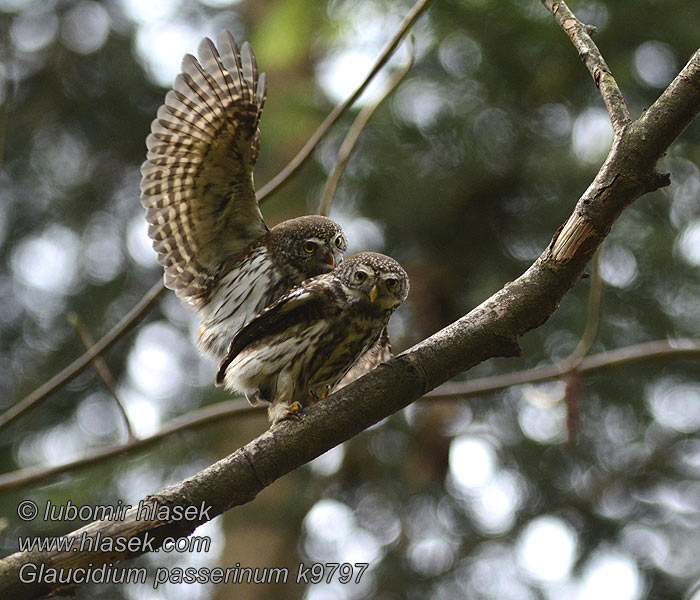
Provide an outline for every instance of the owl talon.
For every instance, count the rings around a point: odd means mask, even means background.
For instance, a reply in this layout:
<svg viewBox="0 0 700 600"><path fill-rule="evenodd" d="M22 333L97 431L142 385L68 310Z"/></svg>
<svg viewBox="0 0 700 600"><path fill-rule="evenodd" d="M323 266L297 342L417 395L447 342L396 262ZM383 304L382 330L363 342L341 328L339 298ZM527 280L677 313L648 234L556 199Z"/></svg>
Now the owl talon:
<svg viewBox="0 0 700 600"><path fill-rule="evenodd" d="M325 388L324 392L320 395L313 389L309 390L311 404L315 404L320 401L326 398L330 395L332 387L329 383Z"/></svg>
<svg viewBox="0 0 700 600"><path fill-rule="evenodd" d="M288 407L284 414L284 419L300 419L302 416L301 411L304 409L300 402L295 401Z"/></svg>

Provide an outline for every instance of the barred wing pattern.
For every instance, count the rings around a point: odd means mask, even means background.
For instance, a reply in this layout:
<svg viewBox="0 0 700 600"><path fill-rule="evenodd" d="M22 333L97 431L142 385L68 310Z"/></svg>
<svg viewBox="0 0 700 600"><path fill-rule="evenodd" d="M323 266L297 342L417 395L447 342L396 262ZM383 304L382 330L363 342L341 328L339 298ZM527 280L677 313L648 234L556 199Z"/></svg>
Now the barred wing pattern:
<svg viewBox="0 0 700 600"><path fill-rule="evenodd" d="M347 373L334 387L333 392L337 391L351 383L357 379L368 373L381 364L392 358L393 354L391 345L386 326L381 332L377 340L364 354L360 356Z"/></svg>
<svg viewBox="0 0 700 600"><path fill-rule="evenodd" d="M150 236L159 261L165 267L164 284L195 305L205 300L209 285L218 268L268 231L257 204L253 181L253 170L259 147L258 125L266 95L265 74L259 76L254 54L246 42L240 51L230 32L226 31L217 38L218 48L206 37L198 48L199 61L191 55L186 55L182 63L182 70L158 111L147 140L147 159L142 166L141 201L146 210Z"/></svg>

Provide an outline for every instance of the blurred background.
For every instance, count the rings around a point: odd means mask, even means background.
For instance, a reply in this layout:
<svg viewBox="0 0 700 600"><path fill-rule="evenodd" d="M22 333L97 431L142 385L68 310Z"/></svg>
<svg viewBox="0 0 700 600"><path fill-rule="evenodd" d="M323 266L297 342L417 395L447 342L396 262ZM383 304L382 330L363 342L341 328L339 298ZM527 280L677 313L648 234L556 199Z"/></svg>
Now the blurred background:
<svg viewBox="0 0 700 600"><path fill-rule="evenodd" d="M568 441L564 383L529 384L466 399L422 400L266 488L254 501L215 519L195 532L213 539L208 554L149 554L123 566L233 566L288 567L293 575L301 561L371 563L359 585L259 586L192 585L84 587L77 596L140 599L303 598L307 600L374 598L624 600L680 598L700 579L700 364L697 357L659 359L581 377L575 440ZM0 0L0 410L5 410L64 367L85 350L67 316L75 312L96 340L115 324L161 276L147 233L138 188L148 129L185 52L194 53L201 38L228 27L239 41L250 40L269 82L256 180L259 188L292 157L335 104L354 90L412 4L404 0ZM569 40L537 0L436 0L415 27L417 64L365 129L341 183L331 215L344 226L353 251L372 249L395 256L411 275L411 296L392 321L394 348L401 351L456 319L520 274L540 254L596 173L611 143L611 126L598 93ZM669 151L660 168L671 173L673 185L643 198L623 214L604 247L600 268L604 288L600 328L592 353L655 340L700 337L700 125L695 122ZM82 505L130 503L181 480L239 448L268 428L265 415L258 412L169 437L153 447L16 491L0 493L0 556L16 551L17 535L68 533L77 523L21 522L15 512L21 499ZM138 436L148 436L177 416L229 398L212 384L216 366L196 355L194 315L167 291L142 323L104 355ZM656 99L697 48L700 4L678 0L618 0L614 2L570 2L579 19L598 27L597 41L636 116ZM127 438L116 404L93 368L88 370L0 433L0 471L65 463ZM547 323L523 339L524 357L489 361L467 373L468 379L554 363L572 353L586 325L590 278L578 284ZM352 114L332 130L299 174L262 206L268 223L315 211ZM359 103L373 100L387 75L382 75Z"/></svg>

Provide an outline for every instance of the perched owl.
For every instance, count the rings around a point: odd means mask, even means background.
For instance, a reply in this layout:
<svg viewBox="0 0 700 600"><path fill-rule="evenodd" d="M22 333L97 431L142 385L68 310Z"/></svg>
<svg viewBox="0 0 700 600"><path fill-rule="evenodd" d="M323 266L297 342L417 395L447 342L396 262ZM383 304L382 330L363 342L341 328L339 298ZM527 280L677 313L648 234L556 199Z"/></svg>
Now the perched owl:
<svg viewBox="0 0 700 600"><path fill-rule="evenodd" d="M272 425L295 414L305 406L325 396L340 382L359 360L364 363L361 372L379 365L387 356L384 351L367 352L371 349L381 349L390 315L407 297L409 286L408 276L396 260L381 254L366 252L351 256L332 272L309 279L283 296L246 325L233 339L217 375L217 384L245 394L251 404L269 403L268 413Z"/></svg>
<svg viewBox="0 0 700 600"><path fill-rule="evenodd" d="M182 70L158 111L147 140L147 159L142 166L141 201L147 211L148 231L165 272L164 283L195 308L200 318L199 345L204 352L220 360L236 332L272 302L307 278L329 272L341 260L347 244L340 225L322 216L307 216L289 220L268 229L259 210L253 183L253 167L257 159L260 135L258 125L265 99L265 74L259 76L255 56L246 42L240 51L229 31L218 37L218 48L206 37L199 46L199 60L187 54L182 63Z"/></svg>

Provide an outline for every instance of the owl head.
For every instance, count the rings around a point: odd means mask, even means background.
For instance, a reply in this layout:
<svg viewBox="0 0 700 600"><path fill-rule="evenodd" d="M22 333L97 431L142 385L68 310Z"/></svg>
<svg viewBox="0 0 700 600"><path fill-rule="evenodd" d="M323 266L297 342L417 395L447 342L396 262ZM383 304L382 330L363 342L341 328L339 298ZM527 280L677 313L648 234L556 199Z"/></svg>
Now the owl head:
<svg viewBox="0 0 700 600"><path fill-rule="evenodd" d="M383 311L393 311L406 299L409 289L409 279L406 272L397 261L392 258L382 254L370 252L364 252L352 256L336 269L335 274L344 285L349 296L360 301L365 301Z"/></svg>
<svg viewBox="0 0 700 600"><path fill-rule="evenodd" d="M343 255L347 248L347 242L341 227L335 222L325 217L317 215L310 215L287 220L273 227L269 233L268 245L272 247L287 265L300 273L304 279L329 272L343 260Z"/></svg>

